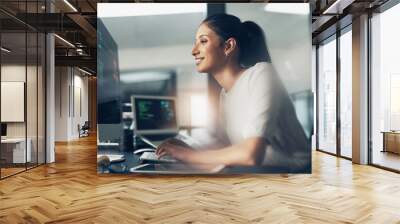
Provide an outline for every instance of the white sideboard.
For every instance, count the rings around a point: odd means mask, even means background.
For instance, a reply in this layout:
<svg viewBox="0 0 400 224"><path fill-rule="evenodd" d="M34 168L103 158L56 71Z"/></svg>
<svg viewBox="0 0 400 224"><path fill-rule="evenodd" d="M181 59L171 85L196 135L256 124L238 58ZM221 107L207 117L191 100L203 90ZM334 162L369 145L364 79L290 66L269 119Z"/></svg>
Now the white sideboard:
<svg viewBox="0 0 400 224"><path fill-rule="evenodd" d="M20 163L31 162L32 160L32 155L31 150L32 142L30 138L27 138L27 149L25 152L25 138L7 138L5 139L1 139L1 142L2 146L11 147L12 147L13 151L12 156L12 162L15 163Z"/></svg>

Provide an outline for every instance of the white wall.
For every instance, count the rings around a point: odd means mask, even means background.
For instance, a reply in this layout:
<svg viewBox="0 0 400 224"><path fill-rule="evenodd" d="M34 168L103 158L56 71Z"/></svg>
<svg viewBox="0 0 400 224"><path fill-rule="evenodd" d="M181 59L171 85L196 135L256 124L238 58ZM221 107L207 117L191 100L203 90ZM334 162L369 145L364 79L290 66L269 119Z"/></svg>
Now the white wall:
<svg viewBox="0 0 400 224"><path fill-rule="evenodd" d="M55 141L67 141L79 138L78 137L78 124L82 126L86 120L88 122L88 78L85 76L77 69L69 67L56 67L55 114L56 131L55 136ZM81 105L82 112L79 111L79 105Z"/></svg>
<svg viewBox="0 0 400 224"><path fill-rule="evenodd" d="M69 80L68 71L68 67L56 67L55 72L56 73L55 78L55 88L55 122L56 126L55 131L55 141L65 141L69 138L67 136L68 130L67 120L68 116L68 99L69 101L68 92Z"/></svg>
<svg viewBox="0 0 400 224"><path fill-rule="evenodd" d="M26 73L25 69L26 69L25 65L2 65L1 68L1 81L20 81L25 82L25 73ZM28 66L28 70L33 68Z"/></svg>
<svg viewBox="0 0 400 224"><path fill-rule="evenodd" d="M25 77L26 73L26 69L25 65L21 65L16 64L12 65L2 65L1 68L1 81L4 82L22 82L26 83ZM24 137L25 135L25 123L23 122L7 122L7 133L9 137ZM9 110L9 108L1 108L4 114L4 111ZM33 68L28 66L28 73ZM2 96L2 98L6 97L8 96ZM24 110L24 108L21 109Z"/></svg>

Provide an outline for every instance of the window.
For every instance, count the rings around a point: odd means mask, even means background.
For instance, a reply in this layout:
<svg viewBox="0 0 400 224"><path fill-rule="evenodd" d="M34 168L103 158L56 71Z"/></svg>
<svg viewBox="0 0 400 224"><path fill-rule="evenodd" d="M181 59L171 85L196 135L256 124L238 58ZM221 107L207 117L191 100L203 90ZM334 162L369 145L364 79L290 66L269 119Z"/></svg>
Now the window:
<svg viewBox="0 0 400 224"><path fill-rule="evenodd" d="M340 154L345 157L352 158L352 38L351 25L345 29L340 37L340 145Z"/></svg>
<svg viewBox="0 0 400 224"><path fill-rule="evenodd" d="M398 31L398 22L400 19L400 6L399 4L379 14L375 14L371 19L371 36L372 44L371 64L372 68L371 75L371 97L370 101L371 107L370 115L372 124L371 125L372 150L371 159L373 164L397 170L400 170L400 113L400 105L399 101L400 93L400 66L398 54L400 51L400 42L399 44L400 34Z"/></svg>
<svg viewBox="0 0 400 224"><path fill-rule="evenodd" d="M318 114L319 118L318 127L318 149L332 153L336 153L336 125L336 76L336 36L333 36L324 43L319 46L318 51L318 102Z"/></svg>

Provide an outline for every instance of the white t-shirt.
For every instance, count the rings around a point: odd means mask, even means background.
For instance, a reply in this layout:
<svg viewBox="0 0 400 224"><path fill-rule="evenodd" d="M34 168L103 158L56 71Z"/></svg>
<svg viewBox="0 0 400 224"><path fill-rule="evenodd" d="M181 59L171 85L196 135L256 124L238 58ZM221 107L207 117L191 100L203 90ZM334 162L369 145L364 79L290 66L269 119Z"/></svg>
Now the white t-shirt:
<svg viewBox="0 0 400 224"><path fill-rule="evenodd" d="M291 166L295 168L301 167L310 162L311 162L311 150L303 129L298 120L292 103L272 64L264 62L255 65L245 70L237 80L229 91L221 90L220 99L221 124L231 144L237 144L250 137L261 137L267 140L267 145L263 165Z"/></svg>

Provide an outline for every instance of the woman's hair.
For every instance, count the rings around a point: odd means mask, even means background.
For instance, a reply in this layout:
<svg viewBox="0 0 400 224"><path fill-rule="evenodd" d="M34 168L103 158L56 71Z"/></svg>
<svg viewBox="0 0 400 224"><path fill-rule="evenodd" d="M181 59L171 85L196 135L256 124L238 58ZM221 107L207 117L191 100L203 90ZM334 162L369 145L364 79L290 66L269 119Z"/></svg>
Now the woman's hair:
<svg viewBox="0 0 400 224"><path fill-rule="evenodd" d="M245 67L249 67L254 65L259 62L269 62L271 61L267 46L265 40L264 32L260 26L255 23L251 21L247 21L243 22L237 17L232 15L226 14L215 14L206 18L203 22L211 29L224 41L232 37L236 39L239 49L239 63Z"/></svg>

